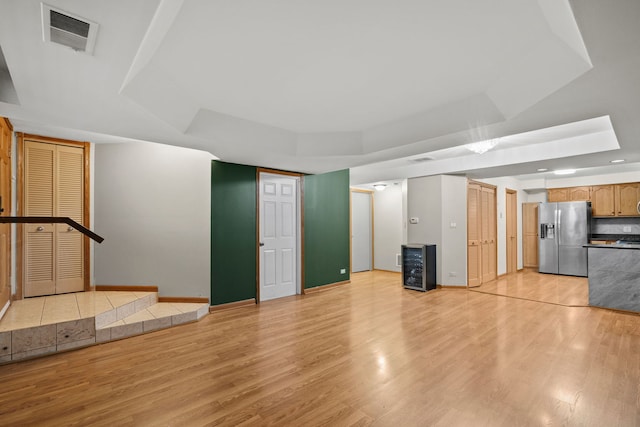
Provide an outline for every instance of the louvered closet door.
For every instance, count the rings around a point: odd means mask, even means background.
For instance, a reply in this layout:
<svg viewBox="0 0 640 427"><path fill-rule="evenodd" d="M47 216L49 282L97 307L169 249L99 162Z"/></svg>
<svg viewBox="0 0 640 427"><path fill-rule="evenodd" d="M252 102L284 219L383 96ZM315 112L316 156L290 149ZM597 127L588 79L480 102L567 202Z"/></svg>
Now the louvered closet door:
<svg viewBox="0 0 640 427"><path fill-rule="evenodd" d="M25 216L54 216L54 162L56 151L55 145L25 141L25 170L24 183L25 193L24 198ZM27 297L54 294L56 289L54 267L54 224L24 224L24 265L25 273L24 296Z"/></svg>
<svg viewBox="0 0 640 427"><path fill-rule="evenodd" d="M82 148L65 146L57 146L56 171L56 212L54 216L69 217L83 226L84 173L83 166L84 155ZM76 292L84 290L83 234L65 224L56 224L56 293Z"/></svg>
<svg viewBox="0 0 640 427"><path fill-rule="evenodd" d="M36 216L69 217L83 225L84 171L84 155L83 148L26 141L25 146L25 216ZM24 293L25 297L84 291L84 269L83 234L65 224L26 224L25 229L25 278Z"/></svg>

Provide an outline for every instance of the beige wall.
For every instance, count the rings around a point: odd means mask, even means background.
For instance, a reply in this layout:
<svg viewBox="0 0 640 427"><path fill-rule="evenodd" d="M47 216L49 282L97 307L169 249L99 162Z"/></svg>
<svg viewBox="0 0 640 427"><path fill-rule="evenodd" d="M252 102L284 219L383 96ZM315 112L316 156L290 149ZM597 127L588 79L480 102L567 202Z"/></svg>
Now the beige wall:
<svg viewBox="0 0 640 427"><path fill-rule="evenodd" d="M94 230L106 239L102 244L95 245L95 280L97 285L157 285L161 296L210 297L210 209L211 155L201 151L152 143L130 143L126 144L101 144L95 146L95 219Z"/></svg>

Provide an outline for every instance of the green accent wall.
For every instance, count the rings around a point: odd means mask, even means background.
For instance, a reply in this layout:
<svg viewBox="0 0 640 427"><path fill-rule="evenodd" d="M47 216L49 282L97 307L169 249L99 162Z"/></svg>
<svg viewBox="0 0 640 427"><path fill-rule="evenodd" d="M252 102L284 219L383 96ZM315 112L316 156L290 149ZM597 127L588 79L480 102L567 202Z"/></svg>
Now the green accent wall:
<svg viewBox="0 0 640 427"><path fill-rule="evenodd" d="M211 305L216 305L256 298L256 282L257 167L213 161L211 172ZM350 263L349 244L350 231L349 226L349 170L343 170L319 175L310 175L303 178L304 239L303 243L304 287L309 288L349 280ZM345 269L345 274L340 274L340 269Z"/></svg>
<svg viewBox="0 0 640 427"><path fill-rule="evenodd" d="M304 284L306 289L319 286L344 281L350 279L350 262L349 243L350 229L349 225L350 213L349 170L343 170L325 174L304 176ZM345 269L346 274L340 274L340 269Z"/></svg>
<svg viewBox="0 0 640 427"><path fill-rule="evenodd" d="M211 306L250 299L256 297L256 194L257 188L256 167L213 161L211 173Z"/></svg>

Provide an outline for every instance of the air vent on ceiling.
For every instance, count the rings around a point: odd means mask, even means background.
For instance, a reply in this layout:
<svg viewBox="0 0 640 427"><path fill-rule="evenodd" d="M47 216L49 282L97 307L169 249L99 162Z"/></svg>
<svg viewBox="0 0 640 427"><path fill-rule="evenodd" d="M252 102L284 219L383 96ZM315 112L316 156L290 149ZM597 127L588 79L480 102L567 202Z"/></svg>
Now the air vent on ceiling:
<svg viewBox="0 0 640 427"><path fill-rule="evenodd" d="M77 16L52 7L43 3L42 4L43 37L46 42L52 42L66 46L74 50L91 54L95 46L98 24Z"/></svg>
<svg viewBox="0 0 640 427"><path fill-rule="evenodd" d="M431 161L435 159L432 157L419 157L421 158L416 158L410 159L411 162L415 162L418 163L422 162Z"/></svg>

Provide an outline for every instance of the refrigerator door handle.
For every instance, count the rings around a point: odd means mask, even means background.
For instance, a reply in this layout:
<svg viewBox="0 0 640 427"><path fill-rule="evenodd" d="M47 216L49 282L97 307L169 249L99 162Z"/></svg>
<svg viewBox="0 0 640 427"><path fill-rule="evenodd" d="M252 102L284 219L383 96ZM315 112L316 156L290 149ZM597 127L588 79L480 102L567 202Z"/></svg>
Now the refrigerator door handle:
<svg viewBox="0 0 640 427"><path fill-rule="evenodd" d="M558 231L562 230L562 212L563 211L559 210L557 212L557 225ZM558 235L557 240L558 238L558 245L562 245L561 237L562 239L562 233L558 232L557 235Z"/></svg>
<svg viewBox="0 0 640 427"><path fill-rule="evenodd" d="M540 224L540 239L545 239L546 237L546 224Z"/></svg>

